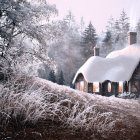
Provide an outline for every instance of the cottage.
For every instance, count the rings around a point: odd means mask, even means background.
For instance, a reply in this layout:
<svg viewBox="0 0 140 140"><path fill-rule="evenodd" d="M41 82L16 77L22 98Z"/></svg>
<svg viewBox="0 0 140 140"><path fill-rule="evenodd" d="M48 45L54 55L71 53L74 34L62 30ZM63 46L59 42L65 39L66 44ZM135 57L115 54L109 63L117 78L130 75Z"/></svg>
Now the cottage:
<svg viewBox="0 0 140 140"><path fill-rule="evenodd" d="M77 72L74 78L73 83L75 87L75 89L86 92L99 94L109 96L113 94L116 96L120 93L127 92L132 92L138 94L140 93L140 47L136 42L137 33L135 32L130 32L128 38L129 45L123 49L121 50L114 51L109 54L108 54L106 58L99 57L99 48L95 47L94 50L94 56L90 57L84 64Z"/></svg>

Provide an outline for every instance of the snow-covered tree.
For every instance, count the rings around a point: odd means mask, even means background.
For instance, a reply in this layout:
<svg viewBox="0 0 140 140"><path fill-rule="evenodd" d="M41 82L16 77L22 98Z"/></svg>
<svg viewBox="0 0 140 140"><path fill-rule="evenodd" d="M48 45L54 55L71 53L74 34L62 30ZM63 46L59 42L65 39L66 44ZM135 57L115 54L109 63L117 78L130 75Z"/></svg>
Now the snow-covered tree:
<svg viewBox="0 0 140 140"><path fill-rule="evenodd" d="M83 47L81 47L81 36L79 31L79 27L72 13L70 12L62 19L64 20L59 21L59 26L61 29L62 36L60 36L58 40L52 44L49 50L49 56L56 62L57 66L57 70L59 71L63 70L63 72L65 79L65 84L68 85L70 84L71 80L73 75L82 64L84 62L83 57L81 52L82 52Z"/></svg>
<svg viewBox="0 0 140 140"><path fill-rule="evenodd" d="M66 16L65 16L63 20L69 27L70 28L72 28L75 22L74 16L70 10Z"/></svg>
<svg viewBox="0 0 140 140"><path fill-rule="evenodd" d="M112 37L111 41L113 44L112 49L120 49L124 47L126 45L127 41L127 34L129 30L129 19L127 15L124 10L123 10L120 15L119 19L114 20L113 18L110 18L108 22L107 28L107 32L108 31L111 33Z"/></svg>
<svg viewBox="0 0 140 140"><path fill-rule="evenodd" d="M54 70L51 70L49 74L49 76L48 80L53 82L56 83L56 78Z"/></svg>
<svg viewBox="0 0 140 140"><path fill-rule="evenodd" d="M83 35L85 28L85 24L84 19L85 18L81 17L80 24L80 34Z"/></svg>
<svg viewBox="0 0 140 140"><path fill-rule="evenodd" d="M126 44L127 40L127 34L129 30L130 25L129 24L129 19L125 11L123 10L120 16L119 21L119 25L120 29L119 27L120 34L119 38L120 42L122 45Z"/></svg>
<svg viewBox="0 0 140 140"><path fill-rule="evenodd" d="M101 55L105 56L113 50L113 44L112 39L112 35L110 31L107 31L106 30L105 35L102 42L101 50L99 51L101 51Z"/></svg>
<svg viewBox="0 0 140 140"><path fill-rule="evenodd" d="M104 42L108 43L111 39L111 32L109 31L107 31L105 37L103 41Z"/></svg>
<svg viewBox="0 0 140 140"><path fill-rule="evenodd" d="M38 71L38 75L40 78L47 79L47 81L51 70L51 68L46 64L41 64L39 67Z"/></svg>
<svg viewBox="0 0 140 140"><path fill-rule="evenodd" d="M94 54L94 47L95 47L97 42L97 38L96 31L91 22L90 22L88 26L85 30L83 34L82 44L84 47L84 54L86 58L87 58Z"/></svg>
<svg viewBox="0 0 140 140"><path fill-rule="evenodd" d="M56 82L60 85L64 85L65 83L63 72L62 69L58 77L58 82Z"/></svg>
<svg viewBox="0 0 140 140"><path fill-rule="evenodd" d="M48 56L48 52L47 48L48 42L52 40L56 35L57 34L55 25L51 23L50 17L58 13L55 7L55 6L50 5L44 0L40 1L36 0L29 0L31 1L25 0L0 0L0 55L1 59L0 60L1 65L4 65L4 67L9 67L13 69L13 67L18 69L28 63L27 62L27 61L31 63L32 66L33 60L37 61L38 60L44 61L47 63L51 63L51 61ZM2 64L5 63L7 64Z"/></svg>

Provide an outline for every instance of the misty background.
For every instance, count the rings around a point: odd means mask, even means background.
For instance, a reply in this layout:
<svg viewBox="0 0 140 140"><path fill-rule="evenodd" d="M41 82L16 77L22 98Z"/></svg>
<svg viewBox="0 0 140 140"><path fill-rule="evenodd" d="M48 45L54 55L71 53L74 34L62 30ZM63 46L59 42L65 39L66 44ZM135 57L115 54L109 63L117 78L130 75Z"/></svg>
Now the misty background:
<svg viewBox="0 0 140 140"><path fill-rule="evenodd" d="M130 23L130 18L123 9L119 14L118 18L111 17L108 18L105 30L98 34L94 25L95 24L90 21L89 21L88 25L86 25L83 17L81 17L80 22L76 22L75 15L70 10L63 18L63 19L58 21L61 33L61 36L58 37L57 40L49 45L49 51L48 53L49 57L53 59L56 65L55 69L53 70L54 72L55 78L52 74L52 69L49 68L46 64L42 64L38 70L38 76L42 78L51 80L51 81L55 82L59 81L56 79L61 79L60 73L63 72L63 80L64 78L63 84L70 86L71 86L72 81L75 74L80 67L89 57L93 56L94 52L94 47L97 46L100 48L100 57L104 57L109 53L114 50L122 49L123 48L127 46L127 35L128 31L132 30L138 32L138 37L139 39L140 27L140 22L138 21L135 27L132 27ZM49 77L53 77L52 79Z"/></svg>
<svg viewBox="0 0 140 140"><path fill-rule="evenodd" d="M131 17L138 17L140 13L134 12L132 15L128 14L128 9L126 10L120 7L129 5L129 8L131 3L117 3L122 5L115 8L113 8L114 5L113 0L105 3L101 3L101 1L93 0L95 1L88 0L85 6L85 1L79 2L69 1L63 0L59 3L55 1L50 1L56 4L49 4L50 0L22 0L24 1L16 0L1 0L0 3L0 72L0 77L2 81L7 77L11 75L24 75L40 77L62 85L72 86L71 84L74 76L77 71L89 57L93 56L94 52L94 47L97 46L100 48L100 56L104 57L111 51L120 49L124 48L127 44L127 34L129 30L137 31L138 35L138 43L139 41L140 25L140 21L136 18ZM107 8L112 7L113 9L109 9L108 14L101 15ZM118 16L110 17L115 11ZM139 3L133 2L132 8L134 10L133 5L137 5ZM78 7L78 11L76 12L74 7ZM104 25L104 30L99 32L99 27L101 31ZM134 27L133 21L136 25ZM70 11L66 11L70 8ZM95 16L97 18L92 18ZM92 6L94 2L94 6ZM80 12L78 16L77 14Z"/></svg>
<svg viewBox="0 0 140 140"><path fill-rule="evenodd" d="M59 11L59 13L58 18L63 19L63 18L69 10L73 13L77 22L79 22L81 17L83 17L86 25L87 26L90 20L94 25L98 34L106 29L107 22L110 17L114 17L115 19L119 18L120 14L120 12L124 9L126 13L130 19L130 23L132 27L135 27L140 17L140 7L139 9L140 1L138 0L116 0L105 0L107 1L99 0L75 0L59 0L61 1L55 0L48 0L48 2L52 4L56 4L56 6Z"/></svg>

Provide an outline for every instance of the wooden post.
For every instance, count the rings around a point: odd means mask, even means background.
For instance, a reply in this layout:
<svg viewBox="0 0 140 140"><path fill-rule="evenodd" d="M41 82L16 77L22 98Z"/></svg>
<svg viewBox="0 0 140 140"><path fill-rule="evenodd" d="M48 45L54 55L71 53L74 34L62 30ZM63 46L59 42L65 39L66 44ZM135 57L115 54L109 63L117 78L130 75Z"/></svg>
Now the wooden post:
<svg viewBox="0 0 140 140"><path fill-rule="evenodd" d="M105 88L105 82L101 84L102 90L102 96L104 96L106 91Z"/></svg>
<svg viewBox="0 0 140 140"><path fill-rule="evenodd" d="M114 90L115 94L114 92L116 98L118 95L118 84L119 86L118 82L115 82L114 85L115 85Z"/></svg>
<svg viewBox="0 0 140 140"><path fill-rule="evenodd" d="M88 92L88 84L84 79L84 92Z"/></svg>
<svg viewBox="0 0 140 140"><path fill-rule="evenodd" d="M124 82L123 83L123 92L128 92L128 82L126 81Z"/></svg>
<svg viewBox="0 0 140 140"><path fill-rule="evenodd" d="M112 92L115 96L116 98L118 95L118 83L116 82L112 82Z"/></svg>
<svg viewBox="0 0 140 140"><path fill-rule="evenodd" d="M99 94L102 95L102 83L99 83Z"/></svg>
<svg viewBox="0 0 140 140"><path fill-rule="evenodd" d="M93 83L88 83L88 93L93 93Z"/></svg>
<svg viewBox="0 0 140 140"><path fill-rule="evenodd" d="M129 81L128 84L128 92L131 92L131 81Z"/></svg>
<svg viewBox="0 0 140 140"><path fill-rule="evenodd" d="M138 92L140 95L140 80L138 80L139 84L139 88Z"/></svg>

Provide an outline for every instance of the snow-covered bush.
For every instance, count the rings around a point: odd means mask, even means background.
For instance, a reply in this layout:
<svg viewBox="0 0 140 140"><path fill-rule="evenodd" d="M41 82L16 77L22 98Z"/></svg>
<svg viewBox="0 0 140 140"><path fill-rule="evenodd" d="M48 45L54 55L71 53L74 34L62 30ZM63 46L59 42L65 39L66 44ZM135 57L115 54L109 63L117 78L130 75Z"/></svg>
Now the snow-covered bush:
<svg viewBox="0 0 140 140"><path fill-rule="evenodd" d="M138 94L135 93L125 92L123 93L118 95L119 98L128 99L135 99L140 98L139 92Z"/></svg>

